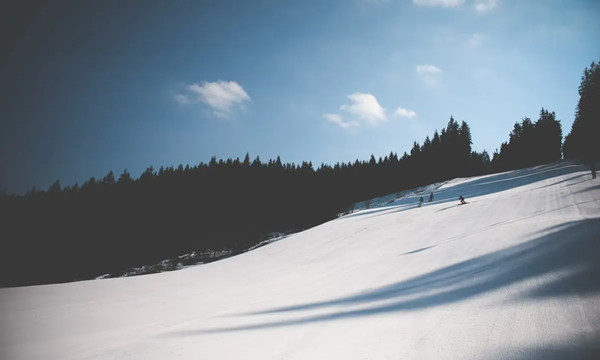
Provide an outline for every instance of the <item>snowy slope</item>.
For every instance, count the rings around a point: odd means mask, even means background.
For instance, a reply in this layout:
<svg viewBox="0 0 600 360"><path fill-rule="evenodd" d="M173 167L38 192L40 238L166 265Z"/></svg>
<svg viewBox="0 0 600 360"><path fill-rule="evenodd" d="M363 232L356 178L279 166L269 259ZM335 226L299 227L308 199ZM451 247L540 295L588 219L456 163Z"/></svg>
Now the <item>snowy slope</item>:
<svg viewBox="0 0 600 360"><path fill-rule="evenodd" d="M236 257L183 270L152 275L0 290L0 359L433 359L600 359L600 180L591 180L589 171L578 165L562 162L538 167L482 177L452 180L436 190L434 202L417 209L417 195L374 209L357 212ZM457 206L459 194L465 195L469 205Z"/></svg>

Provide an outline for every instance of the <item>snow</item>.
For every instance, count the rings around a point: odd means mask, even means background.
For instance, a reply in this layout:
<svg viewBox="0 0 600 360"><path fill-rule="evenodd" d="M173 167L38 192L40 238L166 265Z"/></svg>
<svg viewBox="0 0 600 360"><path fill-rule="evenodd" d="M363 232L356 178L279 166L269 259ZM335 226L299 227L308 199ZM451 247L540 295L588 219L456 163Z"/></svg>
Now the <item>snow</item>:
<svg viewBox="0 0 600 360"><path fill-rule="evenodd" d="M568 162L557 163L499 174L448 181L436 190L434 201L417 208L418 191L397 199L392 203L350 214L254 250L216 262L158 274L51 285L0 289L0 359L434 359L600 359L600 184L585 167ZM463 195L470 204L458 207L458 195Z"/></svg>
<svg viewBox="0 0 600 360"><path fill-rule="evenodd" d="M390 205L408 199L411 203L416 195L417 200L421 196L428 196L432 192L434 192L446 182L441 183L436 183L414 189L402 191L397 193L375 198L357 203L352 206L352 210L350 212L381 207L385 207Z"/></svg>

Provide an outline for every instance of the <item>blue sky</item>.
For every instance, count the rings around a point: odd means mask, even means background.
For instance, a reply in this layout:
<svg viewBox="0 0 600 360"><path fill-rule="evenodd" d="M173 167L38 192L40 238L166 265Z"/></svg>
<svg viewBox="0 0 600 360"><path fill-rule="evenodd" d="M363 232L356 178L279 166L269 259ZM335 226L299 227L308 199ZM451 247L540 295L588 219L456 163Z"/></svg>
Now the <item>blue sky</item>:
<svg viewBox="0 0 600 360"><path fill-rule="evenodd" d="M118 176L126 167L136 178L147 166L191 165L217 158L243 158L247 152L264 160L280 156L283 162L337 163L409 151L413 143L445 126L450 116L470 123L474 150L493 152L507 137L515 122L526 116L536 120L542 107L555 111L565 134L570 130L578 98L577 89L584 68L600 58L600 1L557 0L521 1L511 0L472 0L216 1L147 1L62 1L51 4L28 2L3 11L0 80L0 191L21 193L35 186L44 190L58 178L64 186L104 176L111 169Z"/></svg>

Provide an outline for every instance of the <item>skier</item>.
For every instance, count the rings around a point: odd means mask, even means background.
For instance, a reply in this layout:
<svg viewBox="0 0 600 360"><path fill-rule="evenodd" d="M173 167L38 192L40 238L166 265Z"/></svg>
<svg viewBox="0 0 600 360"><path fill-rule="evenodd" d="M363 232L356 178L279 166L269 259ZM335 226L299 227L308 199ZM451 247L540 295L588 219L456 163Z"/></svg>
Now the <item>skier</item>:
<svg viewBox="0 0 600 360"><path fill-rule="evenodd" d="M423 197L421 196L419 199L419 203L418 207L421 207L424 201Z"/></svg>
<svg viewBox="0 0 600 360"><path fill-rule="evenodd" d="M463 204L467 204L467 203L462 195L459 196L460 203L461 205Z"/></svg>
<svg viewBox="0 0 600 360"><path fill-rule="evenodd" d="M429 201L427 202L432 202L432 201L434 197L433 192L430 193Z"/></svg>

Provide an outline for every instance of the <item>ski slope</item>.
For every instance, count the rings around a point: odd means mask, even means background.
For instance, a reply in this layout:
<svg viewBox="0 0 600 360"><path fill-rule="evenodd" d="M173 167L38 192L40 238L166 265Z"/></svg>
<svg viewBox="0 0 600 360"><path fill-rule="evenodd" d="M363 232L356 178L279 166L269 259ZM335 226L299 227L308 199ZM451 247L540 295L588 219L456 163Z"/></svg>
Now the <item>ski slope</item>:
<svg viewBox="0 0 600 360"><path fill-rule="evenodd" d="M435 200L417 208L418 193L377 208L356 212L249 252L217 262L159 274L52 285L0 289L0 359L262 359L600 359L600 180L592 180L588 169L567 161L542 166L480 177L449 180L435 192ZM470 204L458 206L458 196L462 194Z"/></svg>

